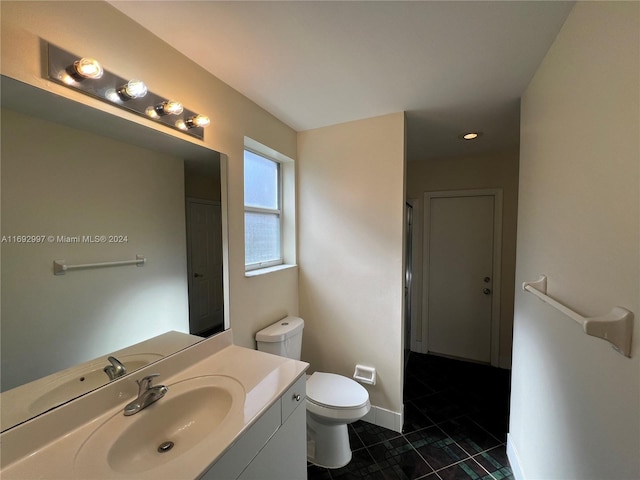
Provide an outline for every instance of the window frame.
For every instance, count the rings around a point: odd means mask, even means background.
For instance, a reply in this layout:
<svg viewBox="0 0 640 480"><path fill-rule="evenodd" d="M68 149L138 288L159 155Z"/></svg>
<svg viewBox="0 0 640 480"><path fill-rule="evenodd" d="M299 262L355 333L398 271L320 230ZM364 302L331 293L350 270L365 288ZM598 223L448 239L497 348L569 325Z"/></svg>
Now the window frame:
<svg viewBox="0 0 640 480"><path fill-rule="evenodd" d="M279 246L279 258L268 261L247 264L246 220L245 221L244 253L245 259L245 272L249 272L257 270L264 269L284 264L283 233L283 218L284 214L283 210L283 167L282 162L276 159L271 156L245 145L243 152L243 168L244 166L244 152L249 152L264 159L274 162L277 167L277 208L275 209L260 207L247 206L245 201L243 201L244 211L244 218L246 219L246 213L271 214L276 214L278 218ZM244 177L243 179L243 189L244 187Z"/></svg>

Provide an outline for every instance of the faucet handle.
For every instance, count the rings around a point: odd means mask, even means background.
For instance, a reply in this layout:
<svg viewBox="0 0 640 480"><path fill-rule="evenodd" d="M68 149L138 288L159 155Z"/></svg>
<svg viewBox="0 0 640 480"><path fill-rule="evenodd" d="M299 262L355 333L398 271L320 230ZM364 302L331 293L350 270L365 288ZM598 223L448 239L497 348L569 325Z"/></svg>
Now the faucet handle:
<svg viewBox="0 0 640 480"><path fill-rule="evenodd" d="M116 368L119 368L125 371L126 371L125 365L120 362L116 357L112 356L108 356L107 360Z"/></svg>
<svg viewBox="0 0 640 480"><path fill-rule="evenodd" d="M103 368L103 370L106 373L110 380L114 380L126 374L127 373L125 365L121 363L118 359L113 356L110 356L106 359L111 363Z"/></svg>
<svg viewBox="0 0 640 480"><path fill-rule="evenodd" d="M143 393L144 391L149 390L152 386L153 377L154 378L160 376L160 374L156 373L143 377L142 379L136 381L139 387L139 395Z"/></svg>

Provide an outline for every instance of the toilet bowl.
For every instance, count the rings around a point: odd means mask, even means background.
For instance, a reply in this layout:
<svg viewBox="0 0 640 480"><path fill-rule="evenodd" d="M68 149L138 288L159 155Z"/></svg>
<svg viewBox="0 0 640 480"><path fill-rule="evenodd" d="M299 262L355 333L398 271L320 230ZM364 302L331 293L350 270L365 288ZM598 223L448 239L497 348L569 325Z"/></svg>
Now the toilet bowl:
<svg viewBox="0 0 640 480"><path fill-rule="evenodd" d="M340 468L349 463L352 457L347 425L360 419L370 411L370 402L367 390L352 379L336 374L321 372L316 372L307 377L306 386L307 430L307 460L313 464L327 468ZM299 360L300 356L304 321L298 317L287 317L256 333L258 350Z"/></svg>
<svg viewBox="0 0 640 480"><path fill-rule="evenodd" d="M369 395L366 389L354 381L344 376L321 372L315 372L307 380L307 397L306 401L307 411L307 459L312 463L327 468L339 468L349 463L352 456L349 441L347 425L358 420L368 413L370 409Z"/></svg>

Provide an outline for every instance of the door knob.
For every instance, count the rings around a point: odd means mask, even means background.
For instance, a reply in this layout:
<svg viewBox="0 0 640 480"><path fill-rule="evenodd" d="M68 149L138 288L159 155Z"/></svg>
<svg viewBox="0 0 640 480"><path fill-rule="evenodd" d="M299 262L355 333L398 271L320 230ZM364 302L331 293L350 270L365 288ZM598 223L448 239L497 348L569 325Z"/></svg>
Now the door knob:
<svg viewBox="0 0 640 480"><path fill-rule="evenodd" d="M194 272L194 276L195 278L204 277L204 275L203 274L195 273Z"/></svg>
<svg viewBox="0 0 640 480"><path fill-rule="evenodd" d="M485 288L484 287L483 292L485 295L489 295L491 294L491 290L489 288Z"/></svg>

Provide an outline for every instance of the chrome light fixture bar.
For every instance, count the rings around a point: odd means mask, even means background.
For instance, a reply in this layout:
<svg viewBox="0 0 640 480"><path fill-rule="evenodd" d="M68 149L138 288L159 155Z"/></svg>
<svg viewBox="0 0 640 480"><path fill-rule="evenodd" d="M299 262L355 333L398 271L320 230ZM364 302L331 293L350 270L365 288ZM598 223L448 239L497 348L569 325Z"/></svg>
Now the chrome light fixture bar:
<svg viewBox="0 0 640 480"><path fill-rule="evenodd" d="M47 52L48 78L55 82L144 117L199 139L204 140L204 127L210 123L208 117L186 109L178 102L160 96L148 90L144 82L138 79L124 79L105 70L94 58L81 58L52 44L48 44Z"/></svg>

